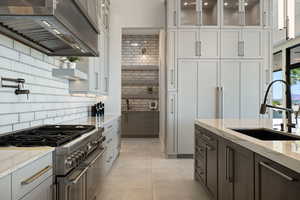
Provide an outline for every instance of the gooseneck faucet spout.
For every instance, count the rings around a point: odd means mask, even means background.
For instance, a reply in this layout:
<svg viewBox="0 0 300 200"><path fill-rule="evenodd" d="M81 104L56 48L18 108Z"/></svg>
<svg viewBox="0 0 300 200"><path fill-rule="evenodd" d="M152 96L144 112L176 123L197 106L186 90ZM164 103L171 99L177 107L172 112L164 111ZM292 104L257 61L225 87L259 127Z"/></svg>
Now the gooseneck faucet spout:
<svg viewBox="0 0 300 200"><path fill-rule="evenodd" d="M272 82L268 85L267 91L266 91L264 99L263 104L261 104L260 110L260 114L266 114L267 109L268 107L270 108L282 110L293 113L294 111L293 112L292 108L285 108L277 106L269 105L268 106L267 101L268 95L272 87L275 83L280 82L284 83L286 86L286 91L287 99L290 100L291 100L291 91L290 86L286 81L282 80L276 80Z"/></svg>
<svg viewBox="0 0 300 200"><path fill-rule="evenodd" d="M269 85L265 94L264 100L262 104L261 105L260 110L260 114L266 114L267 108L275 109L280 110L282 110L287 112L290 114L295 114L296 120L296 124L298 123L298 119L297 121L299 111L294 111L291 107L291 105L287 108L271 105L267 104L267 101L268 95L272 87L275 83L280 82L286 85L286 91L287 99L290 103L291 101L291 90L290 86L286 81L282 80L276 80L272 82ZM288 126L289 128L293 127L291 118L292 117L288 116Z"/></svg>

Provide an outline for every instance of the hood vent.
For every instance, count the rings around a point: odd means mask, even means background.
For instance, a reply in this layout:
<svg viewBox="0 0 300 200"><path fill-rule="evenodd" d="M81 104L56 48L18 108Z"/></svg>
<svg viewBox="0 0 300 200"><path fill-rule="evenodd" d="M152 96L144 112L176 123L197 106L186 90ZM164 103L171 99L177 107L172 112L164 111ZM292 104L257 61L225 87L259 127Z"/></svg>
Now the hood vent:
<svg viewBox="0 0 300 200"><path fill-rule="evenodd" d="M98 29L97 0L11 0L0 0L0 32L10 37L42 52L50 56L98 56L98 35L99 31Z"/></svg>

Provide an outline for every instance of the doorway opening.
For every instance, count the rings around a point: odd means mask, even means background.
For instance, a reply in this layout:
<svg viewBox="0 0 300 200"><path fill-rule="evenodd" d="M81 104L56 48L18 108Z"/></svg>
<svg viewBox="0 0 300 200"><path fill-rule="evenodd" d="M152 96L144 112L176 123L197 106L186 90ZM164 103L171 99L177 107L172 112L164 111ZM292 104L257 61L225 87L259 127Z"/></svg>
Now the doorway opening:
<svg viewBox="0 0 300 200"><path fill-rule="evenodd" d="M123 29L122 34L122 138L158 138L160 134L160 112L161 108L160 89L160 82L161 54L160 29Z"/></svg>

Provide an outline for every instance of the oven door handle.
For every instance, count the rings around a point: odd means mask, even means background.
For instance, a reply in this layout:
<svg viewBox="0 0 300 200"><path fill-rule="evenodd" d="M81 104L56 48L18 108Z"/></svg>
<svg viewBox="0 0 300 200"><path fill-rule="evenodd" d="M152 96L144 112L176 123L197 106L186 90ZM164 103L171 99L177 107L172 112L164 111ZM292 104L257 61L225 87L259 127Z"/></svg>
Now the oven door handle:
<svg viewBox="0 0 300 200"><path fill-rule="evenodd" d="M74 185L78 183L78 182L83 176L84 175L85 175L89 168L89 166L88 166L82 170L76 177L68 181L70 184L74 184Z"/></svg>
<svg viewBox="0 0 300 200"><path fill-rule="evenodd" d="M106 151L107 148L106 147L102 148L101 154L100 152L89 164L89 166L93 165L102 155L103 157L103 155Z"/></svg>

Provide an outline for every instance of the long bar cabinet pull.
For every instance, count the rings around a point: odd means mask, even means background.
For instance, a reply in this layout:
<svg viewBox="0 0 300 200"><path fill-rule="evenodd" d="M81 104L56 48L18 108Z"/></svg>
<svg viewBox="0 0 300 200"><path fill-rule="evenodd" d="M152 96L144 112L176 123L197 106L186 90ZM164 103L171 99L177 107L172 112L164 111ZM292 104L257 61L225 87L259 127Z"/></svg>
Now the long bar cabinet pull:
<svg viewBox="0 0 300 200"><path fill-rule="evenodd" d="M293 182L295 179L287 175L282 172L281 172L278 170L272 167L268 164L264 162L260 162L259 164L264 167L277 174L278 175L291 182Z"/></svg>

